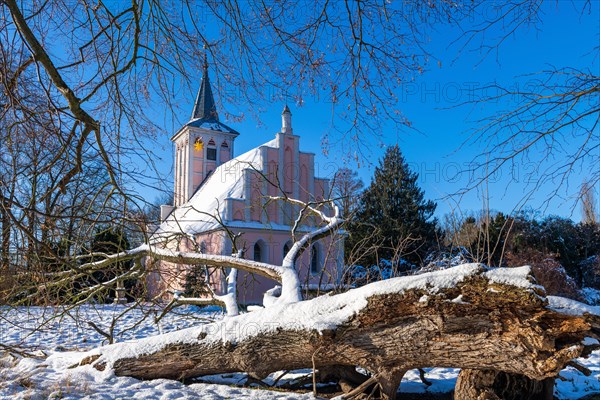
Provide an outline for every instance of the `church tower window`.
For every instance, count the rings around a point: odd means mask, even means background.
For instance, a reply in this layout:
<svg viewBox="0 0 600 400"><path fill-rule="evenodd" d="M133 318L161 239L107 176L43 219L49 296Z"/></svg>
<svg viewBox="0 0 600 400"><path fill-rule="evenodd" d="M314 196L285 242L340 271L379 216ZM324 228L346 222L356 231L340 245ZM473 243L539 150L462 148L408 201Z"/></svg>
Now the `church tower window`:
<svg viewBox="0 0 600 400"><path fill-rule="evenodd" d="M207 147L207 160L210 160L215 161L216 159L216 148Z"/></svg>

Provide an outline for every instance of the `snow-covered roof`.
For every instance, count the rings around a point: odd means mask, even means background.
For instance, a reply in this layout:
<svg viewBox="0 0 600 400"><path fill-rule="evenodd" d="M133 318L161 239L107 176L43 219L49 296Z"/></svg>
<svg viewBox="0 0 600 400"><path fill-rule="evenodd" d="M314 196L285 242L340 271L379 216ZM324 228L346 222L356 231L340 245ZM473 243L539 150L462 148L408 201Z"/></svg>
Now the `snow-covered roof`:
<svg viewBox="0 0 600 400"><path fill-rule="evenodd" d="M239 132L217 120L212 120L204 118L195 118L197 119L192 119L184 125L190 127L195 127L213 131L232 133L232 134L239 135Z"/></svg>
<svg viewBox="0 0 600 400"><path fill-rule="evenodd" d="M244 200L245 196L244 189L244 179L243 170L248 169L262 170L263 162L261 147L268 147L276 148L278 142L274 139L235 158L219 166L214 171L187 202L174 209L167 219L163 221L153 235L152 240L160 240L175 233L182 233L190 235L217 229L221 227L219 223L213 216L218 212L221 217L225 213L225 199L237 199Z"/></svg>

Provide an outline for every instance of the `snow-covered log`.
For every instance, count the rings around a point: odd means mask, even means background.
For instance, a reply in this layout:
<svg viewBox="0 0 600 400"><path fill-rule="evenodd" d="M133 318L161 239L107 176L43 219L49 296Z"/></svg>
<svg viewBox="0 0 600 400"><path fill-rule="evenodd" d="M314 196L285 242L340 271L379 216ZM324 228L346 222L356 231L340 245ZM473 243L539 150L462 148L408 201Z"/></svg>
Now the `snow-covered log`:
<svg viewBox="0 0 600 400"><path fill-rule="evenodd" d="M325 295L309 301L277 305L267 309L224 319L220 322L129 343L121 343L100 348L90 353L82 363L91 363L98 369L112 368L116 374L145 379L162 378L180 379L219 373L242 371L261 377L278 370L312 367L326 369L333 366L359 366L369 371L380 385L385 398L394 398L404 372L410 369L430 367L455 367L467 370L491 370L538 380L553 378L573 359L596 347L600 311L573 301L545 295L543 288L534 284L528 267L489 270L478 264L466 264L446 270L378 282L334 296ZM482 393L481 385L493 379L480 379L475 375L461 381L463 393ZM477 391L468 390L477 385Z"/></svg>

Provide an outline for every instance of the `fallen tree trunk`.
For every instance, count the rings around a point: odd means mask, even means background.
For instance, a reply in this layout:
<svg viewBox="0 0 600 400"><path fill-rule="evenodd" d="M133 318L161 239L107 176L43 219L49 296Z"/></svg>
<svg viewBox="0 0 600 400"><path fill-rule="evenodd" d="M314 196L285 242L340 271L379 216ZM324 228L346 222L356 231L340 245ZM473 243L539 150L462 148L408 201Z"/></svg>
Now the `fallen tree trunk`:
<svg viewBox="0 0 600 400"><path fill-rule="evenodd" d="M454 394L456 399L499 400L553 400L554 378L547 378L543 380L535 380L519 374L511 374L500 371L463 369L460 373L457 381Z"/></svg>
<svg viewBox="0 0 600 400"><path fill-rule="evenodd" d="M223 320L219 322L138 341L107 346L95 351L81 363L92 363L97 369L112 368L116 374L144 379L163 378L181 379L213 374L243 371L262 378L273 371L315 367L360 366L375 376L384 398L393 399L406 370L427 367L452 367L474 370L500 371L538 381L555 377L566 364L593 348L598 342L585 337L596 338L599 318L579 303L558 298L547 299L542 288L531 283L528 267L490 270L476 264L467 264L451 269L410 277L382 281L335 296L324 296L308 301L274 307ZM497 375L472 373L461 380L463 399L477 399L468 393L481 393L483 389L475 386L493 386Z"/></svg>

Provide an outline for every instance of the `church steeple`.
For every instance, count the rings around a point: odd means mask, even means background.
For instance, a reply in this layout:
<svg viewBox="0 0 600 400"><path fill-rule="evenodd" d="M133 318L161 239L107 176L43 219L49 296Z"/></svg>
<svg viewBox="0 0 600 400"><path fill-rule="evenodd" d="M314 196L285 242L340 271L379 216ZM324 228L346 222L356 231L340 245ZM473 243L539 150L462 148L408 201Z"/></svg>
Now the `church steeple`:
<svg viewBox="0 0 600 400"><path fill-rule="evenodd" d="M281 131L282 133L291 134L293 133L291 117L292 117L292 114L287 104L286 104L282 113L282 126Z"/></svg>
<svg viewBox="0 0 600 400"><path fill-rule="evenodd" d="M234 140L239 135L237 131L219 121L217 110L208 74L208 65L205 54L204 60L202 82L194 106L191 118L171 139L175 146L175 174L174 205L179 206L188 201L216 168L233 158L234 150Z"/></svg>
<svg viewBox="0 0 600 400"><path fill-rule="evenodd" d="M202 119L207 122L218 122L219 120L214 98L211 87L208 74L208 62L205 54L202 81L195 103L192 115L192 119Z"/></svg>

